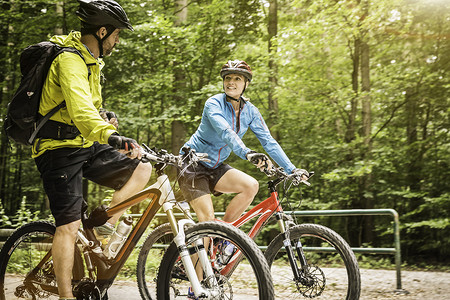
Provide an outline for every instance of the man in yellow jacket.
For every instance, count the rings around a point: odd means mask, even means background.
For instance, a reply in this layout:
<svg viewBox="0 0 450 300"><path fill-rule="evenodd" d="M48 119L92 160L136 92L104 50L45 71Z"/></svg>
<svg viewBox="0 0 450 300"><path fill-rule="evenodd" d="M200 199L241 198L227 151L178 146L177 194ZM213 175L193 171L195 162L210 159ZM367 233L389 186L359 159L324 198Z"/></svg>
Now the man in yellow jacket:
<svg viewBox="0 0 450 300"><path fill-rule="evenodd" d="M72 32L66 36L55 36L50 40L62 46L73 47L79 51L83 57L71 52L63 52L53 61L43 88L39 112L43 116L65 100L66 106L56 112L40 132L32 148L32 155L41 174L45 190L49 198L51 210L57 226L54 238L52 252L54 267L60 299L73 299L71 283L74 247L77 231L80 225L81 213L86 204L82 196L82 178L84 177L99 184L115 189L111 205L119 203L144 188L151 175L151 165L140 162L139 146L135 140L119 135L116 127L118 119L104 120L99 113L102 103L100 80L100 73L104 64L101 58L106 55L110 55L115 45L119 43L119 34L122 29L133 29L123 8L114 0L78 0L80 4L77 14L81 21L81 32ZM102 227L111 233L120 215L116 214ZM120 152L115 149L124 150L128 155Z"/></svg>

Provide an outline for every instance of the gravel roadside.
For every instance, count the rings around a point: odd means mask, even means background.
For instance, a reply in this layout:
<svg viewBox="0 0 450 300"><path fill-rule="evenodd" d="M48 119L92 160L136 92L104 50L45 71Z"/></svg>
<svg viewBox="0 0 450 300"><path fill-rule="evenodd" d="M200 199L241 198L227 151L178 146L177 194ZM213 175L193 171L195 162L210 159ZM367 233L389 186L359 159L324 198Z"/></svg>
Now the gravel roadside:
<svg viewBox="0 0 450 300"><path fill-rule="evenodd" d="M362 287L361 300L389 300L394 299L405 300L432 299L440 300L449 299L450 291L450 272L403 271L401 272L402 276L402 285L403 291L396 291L397 284L396 281L396 270L383 270L361 269ZM140 296L135 282L125 281L116 281L109 291L109 300L139 300Z"/></svg>

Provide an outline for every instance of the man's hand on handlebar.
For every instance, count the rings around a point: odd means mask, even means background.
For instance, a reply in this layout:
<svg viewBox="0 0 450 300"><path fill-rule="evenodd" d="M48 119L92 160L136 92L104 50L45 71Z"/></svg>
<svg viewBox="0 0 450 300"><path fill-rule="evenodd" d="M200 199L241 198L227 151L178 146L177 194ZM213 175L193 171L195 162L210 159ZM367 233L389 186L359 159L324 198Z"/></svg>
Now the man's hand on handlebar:
<svg viewBox="0 0 450 300"><path fill-rule="evenodd" d="M262 153L258 153L254 151L249 151L246 156L248 160L258 168L262 172L266 172L272 169L273 165L271 161L267 156L267 155Z"/></svg>
<svg viewBox="0 0 450 300"><path fill-rule="evenodd" d="M131 158L136 158L140 159L142 155L140 147L138 143L133 139L122 136L116 133L115 133L110 136L107 143L115 149L120 150L118 151L127 155Z"/></svg>
<svg viewBox="0 0 450 300"><path fill-rule="evenodd" d="M308 180L310 176L308 172L309 171L307 171L303 169L299 169L297 168L293 170L292 173L296 175L301 179L304 180Z"/></svg>

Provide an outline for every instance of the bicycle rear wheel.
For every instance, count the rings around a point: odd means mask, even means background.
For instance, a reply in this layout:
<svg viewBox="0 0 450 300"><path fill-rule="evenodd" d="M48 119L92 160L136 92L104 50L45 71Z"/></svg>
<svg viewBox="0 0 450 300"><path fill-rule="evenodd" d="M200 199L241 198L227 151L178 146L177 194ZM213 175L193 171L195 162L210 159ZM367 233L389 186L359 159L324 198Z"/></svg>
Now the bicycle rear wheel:
<svg viewBox="0 0 450 300"><path fill-rule="evenodd" d="M297 265L301 268L296 248L300 241L303 248L307 264L304 268L304 278L300 280L295 280L291 266L284 249L283 236L280 234L273 239L266 250L265 255L271 270L275 282L274 287L278 299L301 299L305 298L359 300L361 284L358 264L355 255L345 240L334 231L324 226L313 224L302 224L289 228L290 241L294 251Z"/></svg>
<svg viewBox="0 0 450 300"><path fill-rule="evenodd" d="M207 253L213 267L218 284L218 286L209 286L210 278L204 278L201 281L203 288L220 293L219 299L244 299L248 300L252 299L269 300L274 299L273 286L269 269L266 260L257 246L248 236L238 229L228 224L221 222L201 222L191 227L186 230L186 245L193 245L195 241L207 239L211 241L210 245L219 240L224 241L228 241L241 251L241 261L237 260L237 264L228 274L224 272L236 259L237 253L231 259L221 272L220 265L216 259L214 252L209 250ZM165 253L159 269L157 280L157 292L158 300L163 300L174 299L178 297L185 299L188 295L188 291L190 284L184 271L184 267L179 259L179 254L176 244L172 243Z"/></svg>
<svg viewBox="0 0 450 300"><path fill-rule="evenodd" d="M169 223L167 223L159 226L153 231L148 236L143 244L139 253L137 264L137 279L139 291L143 300L156 300L156 280L161 259L169 245L173 240L173 235L171 227Z"/></svg>
<svg viewBox="0 0 450 300"><path fill-rule="evenodd" d="M0 300L17 299L21 298L30 299L58 299L58 293L51 255L51 249L53 241L53 237L56 229L54 225L48 222L37 221L24 225L16 230L6 241L0 252ZM73 275L74 280L79 280L83 277L84 272L81 255L76 247Z"/></svg>

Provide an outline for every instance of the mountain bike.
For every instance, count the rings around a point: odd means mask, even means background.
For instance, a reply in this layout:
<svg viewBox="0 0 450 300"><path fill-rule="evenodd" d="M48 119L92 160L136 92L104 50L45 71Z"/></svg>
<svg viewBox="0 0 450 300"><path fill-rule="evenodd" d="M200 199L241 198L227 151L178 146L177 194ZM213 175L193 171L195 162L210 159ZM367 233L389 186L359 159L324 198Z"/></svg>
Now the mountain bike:
<svg viewBox="0 0 450 300"><path fill-rule="evenodd" d="M183 269L189 285L185 292L190 291L203 299L232 299L232 293L243 295L249 293L240 285L236 285L235 277L222 277L213 267L214 258L210 256L203 245L204 239L220 239L231 243L243 254L249 283L254 287L250 292L256 295L256 299L274 299L273 287L269 268L263 254L249 237L233 226L216 221L196 224L190 219L175 220L173 209L180 206L176 201L170 181L164 170L169 165L181 166L183 162L189 159L188 165L197 163L206 158L200 154L187 156L176 156L163 151L154 151L144 145L142 162L156 162L155 169L158 176L155 183L142 191L113 207L100 206L89 214L84 210L82 216L82 225L78 232L74 256L73 278L72 282L74 295L79 299L108 300L107 292L148 226L158 211L162 207L168 218L174 242L177 246L177 252L182 258L179 267ZM37 221L24 225L16 230L6 241L0 252L0 299L58 299L58 293L51 254L55 225L49 222ZM111 216L146 199L150 199L148 205L130 232L123 240L113 257L105 256L100 242L96 239L93 228L105 223ZM193 252L200 258L198 262L207 276L201 280L197 277L194 264L190 257Z"/></svg>
<svg viewBox="0 0 450 300"><path fill-rule="evenodd" d="M318 224L296 224L293 217L284 213L276 186L283 182L286 195L290 188L301 183L310 184L296 175L285 173L282 168L275 168L265 173L269 176L275 176L275 179L268 181L269 197L242 215L239 219L231 224L238 228L252 220L257 219L247 235L254 239L268 223L270 218L274 217L278 225L280 233L270 242L265 252L265 256L269 263L274 281L275 294L278 299L291 299L306 298L358 300L360 295L361 282L358 264L355 255L346 241L337 233L331 229ZM143 299L155 299L148 287L149 282L157 281L158 291L167 294L171 289L177 291L182 271L178 266L179 260L175 245L162 247L170 241L171 232L168 225L164 224L156 229L144 243L138 258L137 273L139 289ZM153 274L145 271L149 253L164 255L159 273L155 279ZM233 274L234 269L240 264L240 252L236 251L226 265L221 266L220 271L222 275Z"/></svg>

